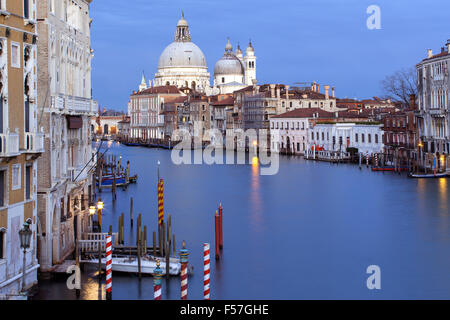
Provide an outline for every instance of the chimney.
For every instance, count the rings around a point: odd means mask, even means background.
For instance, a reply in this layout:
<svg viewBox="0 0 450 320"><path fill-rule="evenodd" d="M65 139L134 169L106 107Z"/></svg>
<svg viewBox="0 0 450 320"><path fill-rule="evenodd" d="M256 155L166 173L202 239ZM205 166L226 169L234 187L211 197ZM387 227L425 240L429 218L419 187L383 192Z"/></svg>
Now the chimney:
<svg viewBox="0 0 450 320"><path fill-rule="evenodd" d="M319 93L320 91L320 86L317 82L316 87L316 92Z"/></svg>
<svg viewBox="0 0 450 320"><path fill-rule="evenodd" d="M410 97L410 108L413 108L415 111L416 107L416 96L415 94L411 94Z"/></svg>
<svg viewBox="0 0 450 320"><path fill-rule="evenodd" d="M281 92L280 87L277 87L276 90L276 96L279 100L281 96Z"/></svg>
<svg viewBox="0 0 450 320"><path fill-rule="evenodd" d="M450 39L448 39L446 45L447 49L447 53L449 53L450 55Z"/></svg>
<svg viewBox="0 0 450 320"><path fill-rule="evenodd" d="M315 91L315 83L312 83L311 86L311 91Z"/></svg>
<svg viewBox="0 0 450 320"><path fill-rule="evenodd" d="M324 86L325 92L325 99L328 100L329 98L329 92L330 86L326 85Z"/></svg>
<svg viewBox="0 0 450 320"><path fill-rule="evenodd" d="M255 86L256 92L256 94L259 94L260 86Z"/></svg>
<svg viewBox="0 0 450 320"><path fill-rule="evenodd" d="M335 87L332 87L332 97L335 98Z"/></svg>
<svg viewBox="0 0 450 320"><path fill-rule="evenodd" d="M275 84L270 84L271 98L275 98Z"/></svg>
<svg viewBox="0 0 450 320"><path fill-rule="evenodd" d="M428 49L427 53L427 57L430 58L433 56L432 49Z"/></svg>
<svg viewBox="0 0 450 320"><path fill-rule="evenodd" d="M286 97L286 99L289 99L289 85L285 85Z"/></svg>

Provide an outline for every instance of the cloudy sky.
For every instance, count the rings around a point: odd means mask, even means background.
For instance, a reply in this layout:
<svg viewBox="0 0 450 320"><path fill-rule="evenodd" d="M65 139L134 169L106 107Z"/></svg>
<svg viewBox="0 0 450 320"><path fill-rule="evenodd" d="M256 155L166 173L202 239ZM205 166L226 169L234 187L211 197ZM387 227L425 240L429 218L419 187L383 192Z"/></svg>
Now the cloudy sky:
<svg viewBox="0 0 450 320"><path fill-rule="evenodd" d="M337 97L366 98L382 94L380 82L384 77L400 69L412 67L426 56L427 48L437 53L450 37L450 0L289 0L279 1L229 0L225 1L205 0L93 0L90 14L92 18L91 45L95 52L93 63L93 96L103 106L109 109L126 110L130 93L139 86L143 69L148 79L152 78L157 70L159 56L166 46L172 42L177 22L183 10L190 27L192 41L200 47L205 55L211 75L216 61L223 55L227 36L235 48L238 42L244 51L251 38L257 58L257 73L258 83L281 83L293 85L297 82L319 81L322 91L325 84L335 86ZM378 5L381 10L381 30L369 30L365 24L369 16L366 12L369 5Z"/></svg>

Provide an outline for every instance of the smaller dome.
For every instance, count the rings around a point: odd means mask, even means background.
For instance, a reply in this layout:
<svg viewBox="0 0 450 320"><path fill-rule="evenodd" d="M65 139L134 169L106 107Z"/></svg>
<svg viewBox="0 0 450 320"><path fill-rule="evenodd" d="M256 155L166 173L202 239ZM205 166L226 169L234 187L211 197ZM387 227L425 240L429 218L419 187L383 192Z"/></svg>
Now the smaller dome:
<svg viewBox="0 0 450 320"><path fill-rule="evenodd" d="M220 59L219 59L215 65L214 70L214 74L215 76L220 75L244 75L244 68L241 62L237 57L232 54L226 54Z"/></svg>

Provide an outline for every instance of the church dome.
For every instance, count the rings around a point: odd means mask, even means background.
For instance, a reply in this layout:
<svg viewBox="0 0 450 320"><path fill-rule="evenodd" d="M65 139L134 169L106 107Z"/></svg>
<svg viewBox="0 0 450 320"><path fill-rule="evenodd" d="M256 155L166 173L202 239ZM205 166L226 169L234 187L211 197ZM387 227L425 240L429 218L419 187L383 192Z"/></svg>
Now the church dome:
<svg viewBox="0 0 450 320"><path fill-rule="evenodd" d="M207 68L206 60L204 55L200 48L192 42L185 42L175 41L166 47L162 53L159 59L158 66L159 69L164 68L189 67Z"/></svg>
<svg viewBox="0 0 450 320"><path fill-rule="evenodd" d="M214 70L214 75L244 75L244 68L241 62L232 52L232 47L230 43L229 38L225 48L225 53L223 57L217 61Z"/></svg>
<svg viewBox="0 0 450 320"><path fill-rule="evenodd" d="M244 69L242 64L240 60L235 56L231 54L230 55L226 55L219 59L215 65L214 70L214 75L224 75L228 74L239 75L244 75Z"/></svg>

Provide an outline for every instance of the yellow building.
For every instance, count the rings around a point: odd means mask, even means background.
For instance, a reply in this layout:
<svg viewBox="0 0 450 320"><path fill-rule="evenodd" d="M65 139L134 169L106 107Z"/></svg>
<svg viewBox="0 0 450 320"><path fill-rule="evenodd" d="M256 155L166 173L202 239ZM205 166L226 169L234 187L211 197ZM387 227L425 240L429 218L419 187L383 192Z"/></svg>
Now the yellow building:
<svg viewBox="0 0 450 320"><path fill-rule="evenodd" d="M37 72L36 68L37 52L36 46L37 36L35 28L36 24L36 0L0 0L0 295L16 295L22 290L23 251L20 247L19 232L26 220L31 223L32 237L30 246L26 254L25 288L29 288L37 282L37 272L38 266L36 251L36 229L37 159L43 151L43 134L39 133L36 85Z"/></svg>

